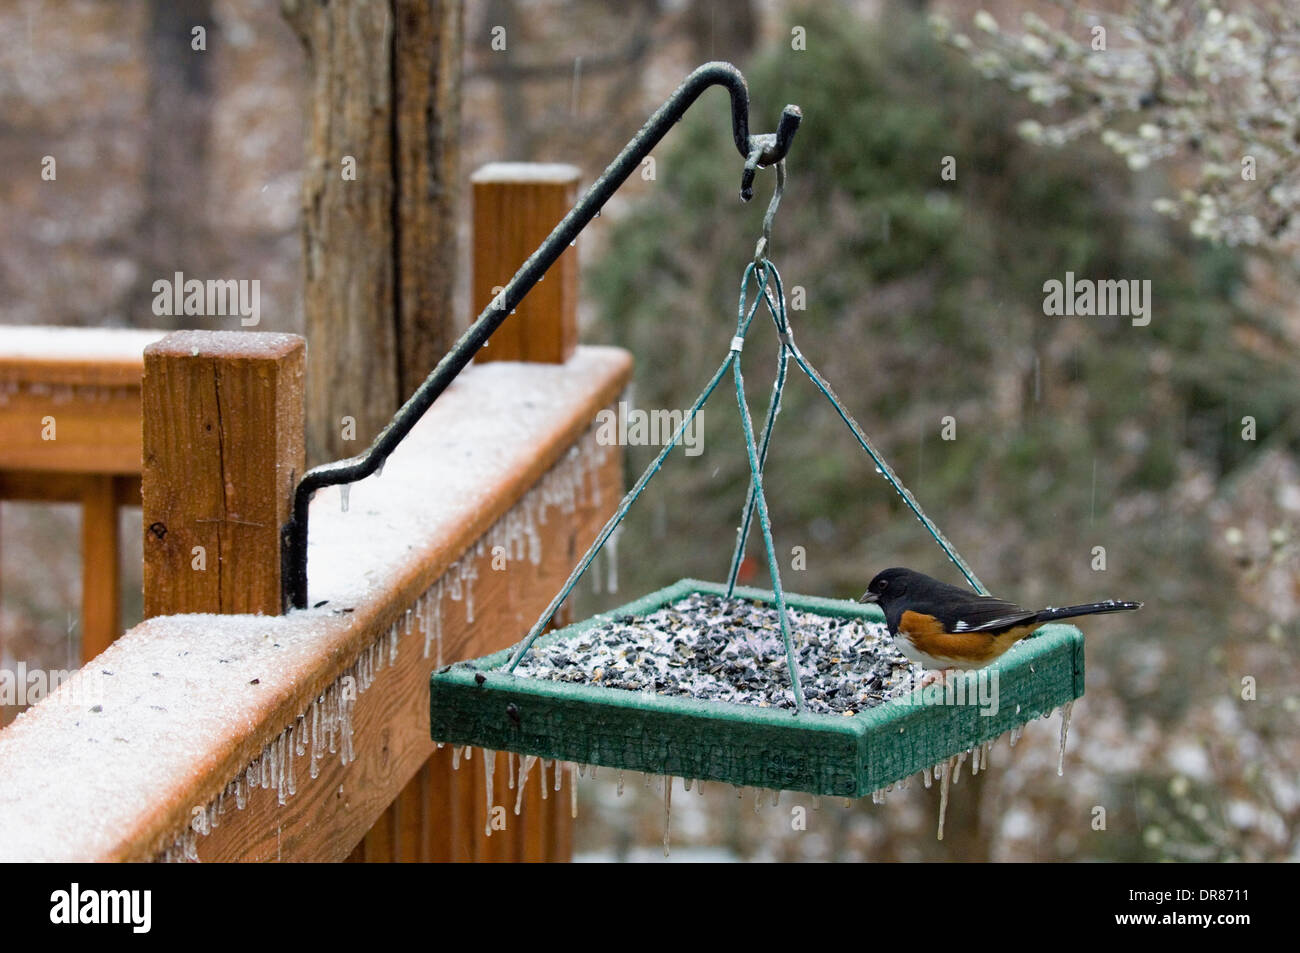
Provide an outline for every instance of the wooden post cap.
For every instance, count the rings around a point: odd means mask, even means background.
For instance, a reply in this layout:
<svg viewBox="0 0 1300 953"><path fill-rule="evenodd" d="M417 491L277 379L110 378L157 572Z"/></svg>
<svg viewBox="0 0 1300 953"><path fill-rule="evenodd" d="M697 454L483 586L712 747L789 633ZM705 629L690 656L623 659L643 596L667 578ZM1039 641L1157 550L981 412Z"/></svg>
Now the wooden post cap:
<svg viewBox="0 0 1300 953"><path fill-rule="evenodd" d="M289 517L293 490L304 471L304 338L293 334L192 331L175 332L144 349L143 424L144 617L182 612L280 614L280 529Z"/></svg>

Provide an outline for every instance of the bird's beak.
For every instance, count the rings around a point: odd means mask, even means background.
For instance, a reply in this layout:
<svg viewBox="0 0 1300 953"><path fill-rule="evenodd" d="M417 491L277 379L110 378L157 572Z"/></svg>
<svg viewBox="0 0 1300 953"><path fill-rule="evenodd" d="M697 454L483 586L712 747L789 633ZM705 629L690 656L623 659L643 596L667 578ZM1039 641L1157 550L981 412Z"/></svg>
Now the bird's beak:
<svg viewBox="0 0 1300 953"><path fill-rule="evenodd" d="M859 601L863 603L879 603L879 595L869 590L860 597Z"/></svg>

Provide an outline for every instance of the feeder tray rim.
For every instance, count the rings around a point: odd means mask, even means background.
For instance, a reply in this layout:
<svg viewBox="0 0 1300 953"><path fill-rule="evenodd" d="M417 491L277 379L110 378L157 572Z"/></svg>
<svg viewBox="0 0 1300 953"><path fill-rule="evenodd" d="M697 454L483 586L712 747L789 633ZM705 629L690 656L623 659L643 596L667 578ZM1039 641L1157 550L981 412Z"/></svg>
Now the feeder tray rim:
<svg viewBox="0 0 1300 953"><path fill-rule="evenodd" d="M1073 625L1050 624L987 667L999 673L998 709L984 718L977 701L962 706L917 704L914 692L847 716L669 695L504 673L510 650L453 665L433 675L430 682L430 730L435 741L542 758L725 783L830 796L863 797L1055 711L1084 694L1083 636ZM693 593L726 594L719 583L685 579L627 604L545 635L544 639L565 639L618 615L643 615ZM790 608L880 621L879 608L854 602L786 594ZM745 588L737 596L774 604L770 591Z"/></svg>
<svg viewBox="0 0 1300 953"><path fill-rule="evenodd" d="M748 721L757 719L788 727L795 718L800 723L817 722L819 726L858 735L899 718L898 707L911 708L908 692L851 714L815 712L740 702L608 687L588 681L570 682L500 671L515 650L513 646L482 657L455 662L436 671L434 680L506 689L523 686L531 694L571 699L580 693L598 695L592 701L635 699L635 706L670 713L694 713ZM695 594L727 595L727 584L686 577L620 606L554 630L539 638L533 649L576 637L591 629L624 616L640 617ZM860 618L879 625L885 622L884 612L875 604L786 592L785 597L789 609L839 618ZM1001 674L1033 657L1024 655L1024 649L1063 638L1083 644L1080 629L1066 623L1049 623L981 670ZM733 588L733 598L775 608L774 591L738 585ZM474 681L481 674L483 682Z"/></svg>

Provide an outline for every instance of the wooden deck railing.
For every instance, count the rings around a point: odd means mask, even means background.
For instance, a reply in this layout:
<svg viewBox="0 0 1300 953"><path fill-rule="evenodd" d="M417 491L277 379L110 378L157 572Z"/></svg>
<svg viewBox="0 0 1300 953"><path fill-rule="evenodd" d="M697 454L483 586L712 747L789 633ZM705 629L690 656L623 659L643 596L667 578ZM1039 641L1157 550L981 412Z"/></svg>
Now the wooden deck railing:
<svg viewBox="0 0 1300 953"><path fill-rule="evenodd" d="M141 504L141 376L143 350L164 332L0 326L0 501L69 502L82 504L82 660L87 661L104 649L121 631L118 509Z"/></svg>
<svg viewBox="0 0 1300 953"><path fill-rule="evenodd" d="M594 439L595 415L618 398L630 378L630 356L612 348L559 349L564 363L493 362L470 367L429 411L378 474L349 489L321 491L313 502L309 558L309 609L281 616L253 614L259 583L279 575L279 553L264 545L301 466L301 343L285 335L190 335L151 347L144 384L146 608L159 613L127 633L60 688L0 733L0 859L479 860L567 859L569 848L569 796L554 792L555 772L532 775L517 804L505 758L490 760L500 828L489 838L484 752L452 771L453 751L435 750L428 733L428 677L437 665L501 649L517 640L547 603L620 498L621 452ZM170 427L150 427L149 414L164 403L176 410ZM554 323L572 334L573 311Z"/></svg>

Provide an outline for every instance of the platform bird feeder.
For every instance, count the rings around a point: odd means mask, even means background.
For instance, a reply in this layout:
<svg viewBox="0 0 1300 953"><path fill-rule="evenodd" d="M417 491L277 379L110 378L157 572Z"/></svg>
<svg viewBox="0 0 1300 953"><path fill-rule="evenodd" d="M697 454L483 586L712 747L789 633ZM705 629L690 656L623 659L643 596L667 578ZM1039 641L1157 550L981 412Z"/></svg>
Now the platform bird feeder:
<svg viewBox="0 0 1300 953"><path fill-rule="evenodd" d="M431 733L436 740L564 761L749 786L849 798L864 797L963 753L976 751L1032 719L1048 715L1082 695L1084 684L1083 638L1077 627L1050 624L991 664L985 674L998 685L998 706L926 704L924 689L911 692L849 716L684 698L508 674L511 650L451 666L434 675L431 686ZM534 648L563 641L579 641L584 633L611 619L643 617L695 593L726 595L726 585L686 579L614 610L546 634ZM785 594L788 609L883 624L880 609L855 602ZM774 593L737 587L735 597L775 606Z"/></svg>
<svg viewBox="0 0 1300 953"><path fill-rule="evenodd" d="M757 169L775 167L776 183L753 259L744 270L736 329L719 367L672 437L627 495L542 615L512 650L440 669L431 677L431 731L434 741L549 759L757 787L852 798L880 792L893 783L941 764L944 786L966 752L977 768L993 740L1061 707L1063 746L1070 704L1084 691L1083 639L1078 629L1067 625L1047 625L978 674L995 695L956 703L949 693L934 701L901 657L891 661L892 645L861 659L852 647L836 649L832 673L819 669L805 696L800 662L818 639L792 626L791 615L845 634L845 625L881 643L883 616L875 606L783 592L763 484L763 469L791 360L821 393L889 484L978 593L987 591L897 476L795 342L779 274L770 259L771 228L785 180L785 159L802 116L797 107L786 106L775 134L751 135L748 130L748 93L742 75L730 64L710 63L695 71L642 128L448 353L364 455L308 470L297 487L292 518L284 528L284 602L305 607L308 504L317 488L354 482L372 474L613 194L707 87L720 84L730 92L734 140L743 159L741 198L748 201ZM558 610L727 372L731 371L751 471L726 584L685 580L602 615L544 635ZM724 644L715 635L682 653L704 661L715 688L747 645L754 653L745 681L785 679L778 694L746 701L725 693L692 698L664 692L664 678L633 677L641 652L623 652L617 664L624 677L607 679L603 670L541 678L518 668L525 658L594 639L611 625L649 625L687 600L709 597L715 607L746 607L740 617L766 612L769 620L711 661L709 647ZM774 384L763 427L756 432L745 395L740 359L752 319L765 304L780 341ZM753 522L762 532L772 590L740 589L735 583ZM681 645L676 631L661 633L673 649ZM875 666L869 679L855 665ZM671 657L655 664L674 666L681 660Z"/></svg>

